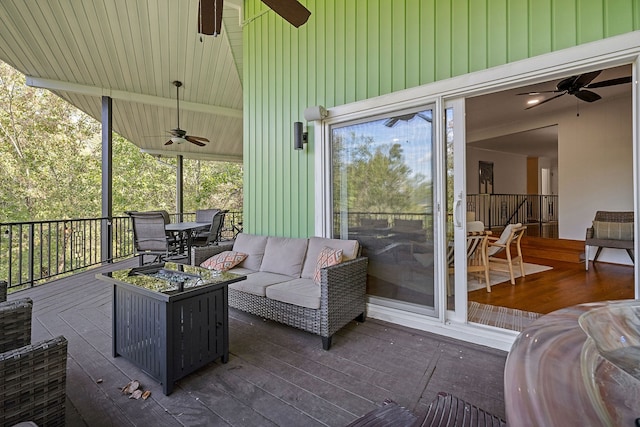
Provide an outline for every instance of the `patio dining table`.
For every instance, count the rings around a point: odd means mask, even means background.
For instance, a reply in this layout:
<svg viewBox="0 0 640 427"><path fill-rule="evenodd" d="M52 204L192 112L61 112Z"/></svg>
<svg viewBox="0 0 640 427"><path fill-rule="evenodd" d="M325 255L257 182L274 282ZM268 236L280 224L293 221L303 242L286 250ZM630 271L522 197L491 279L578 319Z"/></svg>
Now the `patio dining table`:
<svg viewBox="0 0 640 427"><path fill-rule="evenodd" d="M191 248L193 244L193 240L197 232L201 231L211 226L211 222L179 222L177 223L170 223L165 225L165 230L173 234L180 239L182 249L186 250L189 264L191 263Z"/></svg>

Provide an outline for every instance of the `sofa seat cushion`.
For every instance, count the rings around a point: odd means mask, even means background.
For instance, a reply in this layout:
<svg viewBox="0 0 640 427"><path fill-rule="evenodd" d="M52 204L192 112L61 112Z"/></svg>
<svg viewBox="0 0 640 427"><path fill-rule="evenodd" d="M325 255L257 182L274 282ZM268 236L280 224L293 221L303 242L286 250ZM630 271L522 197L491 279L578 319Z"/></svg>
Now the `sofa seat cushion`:
<svg viewBox="0 0 640 427"><path fill-rule="evenodd" d="M359 251L359 244L357 240L351 240L333 239L318 237L310 237L309 243L302 271L301 277L307 279L313 279L317 264L319 254L324 247L328 247L334 249L343 249L342 260L343 262L355 259L358 255Z"/></svg>
<svg viewBox="0 0 640 427"><path fill-rule="evenodd" d="M237 236L233 246L233 251L247 254L247 258L237 266L247 268L254 271L259 271L263 258L268 237L250 234L240 233Z"/></svg>
<svg viewBox="0 0 640 427"><path fill-rule="evenodd" d="M287 275L293 278L299 278L301 274L303 262L307 251L308 239L276 237L270 236L267 241L263 259L260 268L260 272L268 272Z"/></svg>
<svg viewBox="0 0 640 427"><path fill-rule="evenodd" d="M321 288L314 283L311 279L294 279L267 287L266 292L266 296L271 299L286 303L313 309L319 309L321 298Z"/></svg>
<svg viewBox="0 0 640 427"><path fill-rule="evenodd" d="M254 270L249 269L241 267L235 267L227 271L230 273L232 273L242 275L246 275L244 276L255 273L257 272Z"/></svg>
<svg viewBox="0 0 640 427"><path fill-rule="evenodd" d="M265 289L275 284L291 280L289 276L279 274L264 272L258 272L247 275L245 280L230 284L229 288L253 294L259 296L266 296Z"/></svg>

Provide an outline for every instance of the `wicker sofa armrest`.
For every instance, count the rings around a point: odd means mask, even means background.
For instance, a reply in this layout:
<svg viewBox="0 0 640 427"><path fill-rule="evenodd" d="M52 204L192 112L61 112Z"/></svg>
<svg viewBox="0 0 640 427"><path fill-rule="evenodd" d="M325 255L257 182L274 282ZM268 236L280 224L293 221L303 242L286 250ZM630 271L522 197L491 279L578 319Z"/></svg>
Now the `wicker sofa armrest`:
<svg viewBox="0 0 640 427"><path fill-rule="evenodd" d="M203 262L209 258L213 256L222 252L231 250L233 246L233 242L226 243L222 243L218 245L199 246L195 246L191 248L191 265L195 266L199 266Z"/></svg>
<svg viewBox="0 0 640 427"><path fill-rule="evenodd" d="M28 420L33 421L38 425L65 425L66 386L67 340L62 336L5 352L0 354L0 382L2 386L0 390L0 425L11 425Z"/></svg>
<svg viewBox="0 0 640 427"><path fill-rule="evenodd" d="M368 257L357 257L359 258L321 269L321 310L326 310L328 314L328 327L330 336L356 317L361 316L363 321L366 304L366 282Z"/></svg>
<svg viewBox="0 0 640 427"><path fill-rule="evenodd" d="M592 227L588 227L586 230L586 236L585 240L592 239L594 236L594 228Z"/></svg>
<svg viewBox="0 0 640 427"><path fill-rule="evenodd" d="M5 302L7 299L7 291L8 285L6 281L0 281L0 303L3 302Z"/></svg>
<svg viewBox="0 0 640 427"><path fill-rule="evenodd" d="M0 353L30 344L31 340L32 310L33 304L31 298L21 298L23 299L0 303Z"/></svg>

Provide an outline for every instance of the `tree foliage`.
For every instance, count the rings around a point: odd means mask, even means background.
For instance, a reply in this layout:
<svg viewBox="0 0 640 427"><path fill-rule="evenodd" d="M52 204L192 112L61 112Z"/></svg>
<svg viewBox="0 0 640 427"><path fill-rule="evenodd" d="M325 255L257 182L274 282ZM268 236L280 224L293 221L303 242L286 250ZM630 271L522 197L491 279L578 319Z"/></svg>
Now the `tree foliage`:
<svg viewBox="0 0 640 427"><path fill-rule="evenodd" d="M49 91L26 87L25 77L6 64L0 63L0 218L0 222L52 219L101 217L101 124ZM128 210L166 209L170 212L176 212L176 159L158 159L142 152L133 144L114 133L113 140L113 213L117 216ZM200 208L242 209L242 166L238 164L185 159L183 163L184 181L184 211L188 212Z"/></svg>
<svg viewBox="0 0 640 427"><path fill-rule="evenodd" d="M412 170L405 160L402 146L398 143L388 144L379 144L370 136L358 136L352 133L348 142L339 137L334 140L333 152L334 166L334 206L342 206L338 199L347 196L346 208L351 212L386 213L413 213L425 211L425 205L431 205L432 190L430 180Z"/></svg>

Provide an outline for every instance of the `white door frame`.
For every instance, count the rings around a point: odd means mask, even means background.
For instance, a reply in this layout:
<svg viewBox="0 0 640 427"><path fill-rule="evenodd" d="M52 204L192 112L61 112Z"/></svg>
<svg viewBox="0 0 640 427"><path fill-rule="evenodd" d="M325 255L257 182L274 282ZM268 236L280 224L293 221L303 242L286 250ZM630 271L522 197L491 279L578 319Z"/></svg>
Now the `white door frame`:
<svg viewBox="0 0 640 427"><path fill-rule="evenodd" d="M436 103L437 109L443 110L442 106L465 98L542 82L595 69L609 68L626 64L633 64L632 103L633 125L632 138L633 148L634 212L640 212L640 175L638 171L639 160L640 87L638 83L638 71L640 67L640 31L628 33L499 66L353 103L329 108L327 118L314 123L313 147L315 156L316 208L316 234L327 235L331 222L330 141L328 130L331 124L421 105ZM466 323L466 302L456 300L457 311L435 317L422 316L396 309L368 305L368 316L480 344L508 350L517 333ZM635 253L639 253L640 219L635 215ZM640 298L640 275L637 265L634 270L635 298ZM442 132L437 132L436 144L443 144L437 138L442 138ZM441 270L447 258L440 256ZM442 289L446 294L446 283L441 283Z"/></svg>

